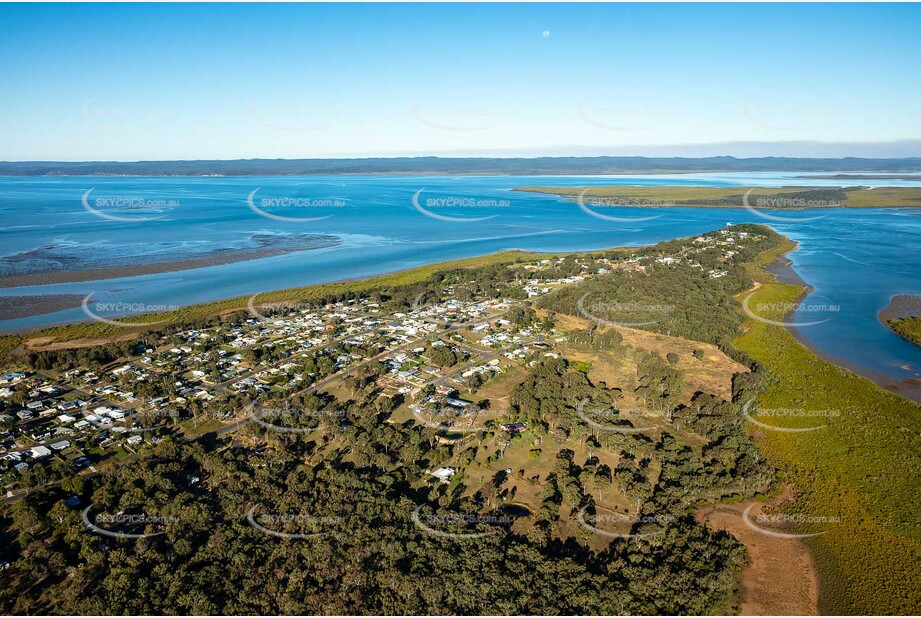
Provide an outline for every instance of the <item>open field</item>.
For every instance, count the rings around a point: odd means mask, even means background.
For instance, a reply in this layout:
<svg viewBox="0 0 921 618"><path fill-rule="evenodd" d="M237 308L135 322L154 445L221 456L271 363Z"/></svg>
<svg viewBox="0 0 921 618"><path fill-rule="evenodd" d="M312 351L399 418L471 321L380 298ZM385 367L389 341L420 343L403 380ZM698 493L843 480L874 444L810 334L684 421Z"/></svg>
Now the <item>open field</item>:
<svg viewBox="0 0 921 618"><path fill-rule="evenodd" d="M904 187L854 188L827 188L791 187L779 188L648 186L562 187L525 186L514 190L553 195L574 199L583 194L587 206L598 205L591 202L605 199L601 206L609 205L641 207L692 207L743 208L743 197L751 190L748 200L751 206L761 209L788 209L844 207L850 208L901 207L921 207L921 188ZM608 203L607 200L620 200L624 203Z"/></svg>
<svg viewBox="0 0 921 618"><path fill-rule="evenodd" d="M716 394L726 400L732 399L732 375L748 371L747 367L730 359L714 345L629 327L614 326L623 337L624 343L634 349L655 352L664 358L668 352L677 353L678 360L674 367L681 372L685 383L681 401L687 404L697 391ZM622 362L608 355L603 356L587 350L564 346L567 358L592 362L592 367L589 373L590 378L614 384L631 379L635 380L635 366L631 363ZM590 328L592 321L576 316L557 314L555 318L561 327L572 330ZM701 350L705 353L700 360L693 356L694 350Z"/></svg>
<svg viewBox="0 0 921 618"><path fill-rule="evenodd" d="M749 564L743 569L739 583L742 615L814 615L818 614L819 579L814 559L802 539L783 539L760 534L744 523L742 515L746 508L751 506L755 515L765 511L766 503L744 501L734 504L722 504L704 507L697 514L698 519L712 528L727 531L746 546Z"/></svg>

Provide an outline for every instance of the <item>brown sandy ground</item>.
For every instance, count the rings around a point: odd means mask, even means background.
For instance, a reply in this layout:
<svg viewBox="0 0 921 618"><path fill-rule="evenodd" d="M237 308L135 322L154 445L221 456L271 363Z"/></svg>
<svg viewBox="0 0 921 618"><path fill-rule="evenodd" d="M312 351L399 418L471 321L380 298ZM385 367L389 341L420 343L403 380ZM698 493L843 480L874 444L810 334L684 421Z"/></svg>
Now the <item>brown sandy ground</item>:
<svg viewBox="0 0 921 618"><path fill-rule="evenodd" d="M754 503L750 516L756 517L769 503L746 501L730 505L722 504L703 507L697 512L696 519L714 529L727 531L747 548L749 564L743 569L740 581L741 615L818 615L819 581L818 572L811 554L802 539L790 539L774 537L757 532L746 524L742 516L744 510ZM787 489L778 501L791 496Z"/></svg>
<svg viewBox="0 0 921 618"><path fill-rule="evenodd" d="M217 252L204 257L136 265L96 268L74 271L64 271L46 272L0 277L0 287L4 288L86 281L113 279L201 268L272 257L300 251L308 251L336 245L339 241L319 239L310 245L301 247L271 247L254 250Z"/></svg>
<svg viewBox="0 0 921 618"><path fill-rule="evenodd" d="M47 295L23 296L0 296L0 320L7 320L50 313L80 306L84 296L71 294L49 294Z"/></svg>
<svg viewBox="0 0 921 618"><path fill-rule="evenodd" d="M131 329L126 328L124 333L118 335L96 338L77 339L55 342L53 337L39 337L31 338L24 342L24 349L30 351L48 351L60 349L71 349L91 347L122 341L130 340L138 336L141 328Z"/></svg>
<svg viewBox="0 0 921 618"><path fill-rule="evenodd" d="M917 316L921 315L921 296L906 294L900 294L893 297L890 302L878 315L881 322L885 325L891 320Z"/></svg>

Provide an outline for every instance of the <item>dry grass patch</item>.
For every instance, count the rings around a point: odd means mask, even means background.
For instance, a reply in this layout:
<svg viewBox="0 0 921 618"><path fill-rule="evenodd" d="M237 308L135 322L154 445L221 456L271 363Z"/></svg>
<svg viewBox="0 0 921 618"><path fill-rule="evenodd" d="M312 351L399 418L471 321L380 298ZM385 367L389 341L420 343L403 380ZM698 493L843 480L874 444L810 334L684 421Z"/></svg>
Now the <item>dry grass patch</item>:
<svg viewBox="0 0 921 618"><path fill-rule="evenodd" d="M678 362L673 366L682 373L685 385L681 400L686 404L696 391L701 391L720 396L727 401L731 400L733 375L749 371L747 367L734 361L713 345L632 328L616 326L612 327L622 335L624 344L632 348L657 353L664 359L670 351L678 355ZM621 360L580 348L563 345L567 358L592 362L589 378L602 380L609 386L625 385L629 387L635 383L635 364L628 359ZM587 319L557 313L554 319L558 327L567 330L585 330L597 325ZM703 358L696 359L692 353L698 349L703 350Z"/></svg>

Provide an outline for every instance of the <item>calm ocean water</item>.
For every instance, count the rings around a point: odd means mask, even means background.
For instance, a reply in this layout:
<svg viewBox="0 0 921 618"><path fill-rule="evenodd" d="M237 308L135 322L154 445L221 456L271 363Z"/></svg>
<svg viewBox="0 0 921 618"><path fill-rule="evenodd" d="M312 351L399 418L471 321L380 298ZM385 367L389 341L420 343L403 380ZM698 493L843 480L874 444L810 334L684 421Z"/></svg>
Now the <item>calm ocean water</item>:
<svg viewBox="0 0 921 618"><path fill-rule="evenodd" d="M921 294L921 217L917 211L879 209L766 212L789 220L769 220L745 209L641 208L594 208L609 219L594 217L560 198L510 191L514 186L537 185L839 186L849 181L804 179L790 172L595 177L428 177L406 176L123 178L70 177L64 178L0 177L1 259L5 274L121 265L209 256L214 252L293 242L292 236L322 234L338 238L336 246L190 270L107 280L0 289L0 296L93 293L93 300L141 308L188 304L296 286L383 273L434 262L516 248L543 251L581 251L617 246L646 244L720 228L728 222L761 222L800 242L800 249L791 255L795 271L816 290L804 302L826 308L796 313L796 322L826 321L797 330L816 350L882 382L921 377L921 348L899 338L881 325L876 316L895 294ZM0 332L87 319L78 308L0 322ZM849 184L921 186L921 181L854 180Z"/></svg>

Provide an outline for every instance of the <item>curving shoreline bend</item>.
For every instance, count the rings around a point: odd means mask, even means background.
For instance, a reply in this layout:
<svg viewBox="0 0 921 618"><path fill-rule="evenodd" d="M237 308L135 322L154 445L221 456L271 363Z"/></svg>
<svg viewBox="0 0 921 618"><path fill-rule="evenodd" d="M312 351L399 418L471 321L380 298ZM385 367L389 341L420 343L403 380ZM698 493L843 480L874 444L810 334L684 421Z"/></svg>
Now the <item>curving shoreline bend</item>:
<svg viewBox="0 0 921 618"><path fill-rule="evenodd" d="M22 277L51 277L53 281L44 280L40 283L83 281L113 277L125 277L210 266L298 251L307 251L318 248L265 247L254 251L217 254L198 260L184 260L143 265L73 272L27 275ZM825 352L802 335L801 330L794 326L786 328L794 338L816 356L867 378L886 389L916 401L921 401L921 380L911 378L899 380L877 373ZM6 308L0 299L0 319L28 317L79 306L82 296L68 294L40 297L18 296L6 298L23 299L24 305L16 306L17 300L7 301ZM792 249L784 254L778 255L775 261L764 268L780 282L803 287L800 302L816 290L792 268L792 261L786 255L798 249L799 244L795 243ZM261 294L266 298L294 295L301 291L323 286L359 281L371 282L377 277L362 277L301 288L289 288ZM240 299L225 299L191 306L197 309L196 313L206 312L217 313L223 310L218 308ZM85 324L78 322L18 331L22 336L48 328L67 328L69 324ZM14 278L0 279L0 287L10 287L9 280ZM792 322L794 311L792 308L786 317L787 322ZM429 268L443 267L446 263L430 264ZM104 277L99 276L104 269L112 274ZM415 269L407 269L392 274L411 272ZM42 299L36 303L30 299ZM472 260L488 258L481 256Z"/></svg>
<svg viewBox="0 0 921 618"><path fill-rule="evenodd" d="M899 294L892 297L889 304L877 315L880 322L895 334L916 345L921 345L921 296L909 294Z"/></svg>
<svg viewBox="0 0 921 618"><path fill-rule="evenodd" d="M792 325L786 329L796 341L805 347L815 356L869 379L884 389L921 403L921 380L913 378L898 380L857 365L839 357L830 354L820 349L802 334L801 330L793 324L796 310L792 307L783 319ZM786 255L799 249L799 243L795 243L792 249L783 254L778 255L774 262L765 267L765 270L777 278L778 282L800 286L803 290L796 302L801 302L816 290L792 268L793 262ZM891 330L890 326L882 315L892 306L891 302L889 307L879 314L880 320ZM921 297L916 297L921 307Z"/></svg>

